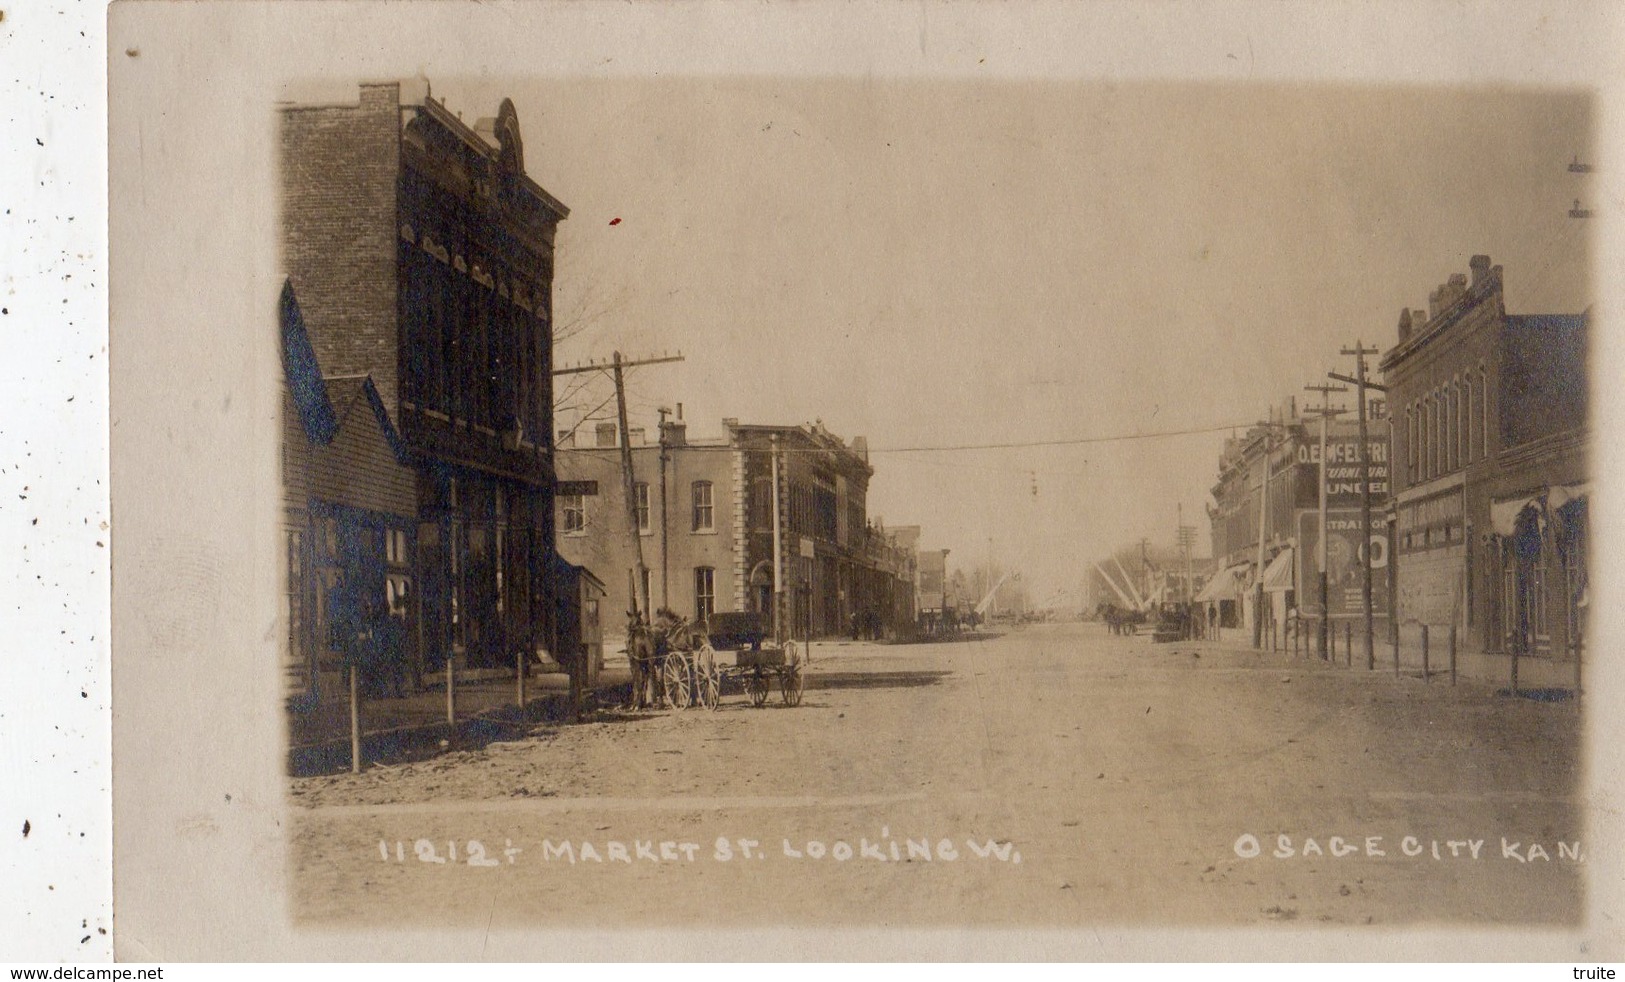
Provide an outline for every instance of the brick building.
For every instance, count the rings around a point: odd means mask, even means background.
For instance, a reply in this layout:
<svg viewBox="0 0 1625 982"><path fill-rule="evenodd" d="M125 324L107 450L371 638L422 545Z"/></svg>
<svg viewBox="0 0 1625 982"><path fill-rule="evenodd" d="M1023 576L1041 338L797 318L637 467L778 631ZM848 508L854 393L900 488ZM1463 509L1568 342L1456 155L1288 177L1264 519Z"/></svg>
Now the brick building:
<svg viewBox="0 0 1625 982"><path fill-rule="evenodd" d="M1222 626L1239 626L1260 636L1272 622L1277 633L1283 630L1288 612L1296 603L1296 566L1297 516L1302 510L1318 507L1317 468L1309 456L1309 447L1318 448L1316 422L1298 414L1297 400L1291 400L1282 412L1271 411L1269 421L1252 427L1243 435L1227 439L1220 456L1218 478L1212 489L1213 503L1208 509L1215 573L1200 595L1203 603L1212 604Z"/></svg>
<svg viewBox="0 0 1625 982"><path fill-rule="evenodd" d="M724 419L725 438L692 441L680 416L664 424L654 444L636 427L629 433L640 540L651 604L697 618L717 612L756 611L771 626L774 616L774 508L778 500L781 607L776 611L786 635L823 637L850 633L855 619L888 634L907 633L914 621L914 562L910 549L866 516L866 489L872 473L860 437L849 446L820 426L760 426ZM558 467L561 480L595 483L597 493L561 496L557 503L560 552L570 560L598 571L609 589L605 608L619 618L631 608L629 571L636 566L621 473L620 435L614 422L598 422L559 433ZM774 483L774 458L778 461L777 496Z"/></svg>
<svg viewBox="0 0 1625 982"><path fill-rule="evenodd" d="M1471 651L1536 655L1554 664L1567 660L1580 630L1586 575L1587 314L1508 316L1504 307L1502 269L1481 254L1470 259L1470 275L1454 274L1430 296L1430 309L1401 311L1397 344L1382 356L1380 367L1389 389L1395 451L1393 521L1399 621L1407 636L1424 625L1437 629L1455 626Z"/></svg>
<svg viewBox="0 0 1625 982"><path fill-rule="evenodd" d="M452 658L458 667L498 667L576 644L558 636L558 595L573 596L578 588L554 556L550 300L556 227L569 211L527 175L517 117L510 101L470 128L418 83L361 84L358 98L326 103L292 103L279 106L283 261L315 376L354 407L363 403L352 391L358 384L400 466L410 470L411 499L401 498L400 472L389 477L388 533L375 542L357 530L372 520L346 510L334 513L338 541L356 540L371 558L351 566L381 565L390 571L383 598L407 621L413 670L436 671ZM301 553L296 570L313 573L311 531L290 504L289 554ZM320 648L323 610L316 607L302 631ZM355 472L347 478L358 493L378 476ZM286 471L290 496L297 497L297 466Z"/></svg>
<svg viewBox="0 0 1625 982"><path fill-rule="evenodd" d="M648 442L643 428L632 428L629 437L637 505L636 518L646 577L645 589L652 608L668 608L690 616L742 609L733 598L735 510L730 506L734 476L732 455L725 439L689 441L686 423L679 419L664 425L665 441ZM593 494L561 494L556 502L559 552L570 561L595 571L606 584L606 633L617 637L625 630L625 614L632 608L630 571L636 566L621 468L620 434L615 422L589 422L574 430L561 431L556 444L560 480L596 490Z"/></svg>

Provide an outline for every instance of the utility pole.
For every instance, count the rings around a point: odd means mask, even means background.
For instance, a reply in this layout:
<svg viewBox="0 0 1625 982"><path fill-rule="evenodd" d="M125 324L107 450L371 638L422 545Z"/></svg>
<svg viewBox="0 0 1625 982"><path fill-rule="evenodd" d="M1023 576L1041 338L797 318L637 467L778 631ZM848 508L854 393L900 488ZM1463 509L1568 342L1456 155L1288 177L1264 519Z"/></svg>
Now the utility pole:
<svg viewBox="0 0 1625 982"><path fill-rule="evenodd" d="M631 572L633 581L629 586L629 598L634 619L649 616L647 573L638 523L634 468L629 438L624 373L629 368L653 364L684 361L682 354L627 360L616 350L611 361L606 363L591 360L587 363L555 369L552 374L556 376L593 371L609 371L615 387L623 489L635 564ZM571 670L571 705L580 706L584 672ZM572 664L578 660L572 652Z"/></svg>
<svg viewBox="0 0 1625 982"><path fill-rule="evenodd" d="M628 419L625 396L623 358L617 350L613 356L613 376L616 392L617 412L623 484L629 523L629 528L635 560L635 595L633 599L634 614L640 611L647 616L650 611L647 580L647 569L644 558L640 532L638 525L634 467L629 438Z"/></svg>
<svg viewBox="0 0 1625 982"><path fill-rule="evenodd" d="M1341 354L1356 357L1355 383L1358 390L1359 449L1361 498L1361 522L1363 546L1358 552L1362 571L1362 597L1364 628L1364 641L1368 670L1374 669L1374 644L1371 527L1370 457L1367 428L1367 388L1382 388L1366 380L1366 355L1379 353L1380 348L1363 346L1363 340L1358 340L1353 348L1341 348ZM1389 597L1391 604L1397 603L1397 598Z"/></svg>
<svg viewBox="0 0 1625 982"><path fill-rule="evenodd" d="M1260 488L1259 519L1256 574L1254 591L1253 646L1256 650L1263 647L1263 613L1262 608L1264 596L1263 578L1265 569L1265 563L1270 473L1270 456L1273 451L1272 441L1274 421L1272 408L1270 421L1264 424L1264 445L1261 457L1262 477Z"/></svg>
<svg viewBox="0 0 1625 982"><path fill-rule="evenodd" d="M634 615L649 613L649 599L646 578L647 573L638 526L634 468L629 440L624 378L624 370L640 366L685 361L683 354L665 355L634 360L625 359L617 350L609 362L590 360L586 363L555 369L552 374L556 376L594 371L609 371L615 384L623 488L635 563L635 577L631 599ZM665 432L662 428L662 444Z"/></svg>
<svg viewBox="0 0 1625 982"><path fill-rule="evenodd" d="M1192 558L1195 536L1195 527L1183 525L1182 503L1177 503L1176 508L1176 530L1177 540L1185 561L1185 584L1183 600L1190 603L1194 598Z"/></svg>
<svg viewBox="0 0 1625 982"><path fill-rule="evenodd" d="M783 541L780 512L780 461L779 434L773 432L770 436L771 447L770 454L772 490L773 609L773 629L775 642L782 645L785 639L783 610L784 606L782 574L783 560ZM810 651L810 634L806 640Z"/></svg>
<svg viewBox="0 0 1625 982"><path fill-rule="evenodd" d="M1581 207L1581 200L1576 198L1568 215L1571 219L1589 219L1594 217L1594 210ZM1577 154L1567 168L1570 173L1581 174L1589 174L1594 170L1593 166L1580 161Z"/></svg>
<svg viewBox="0 0 1625 982"><path fill-rule="evenodd" d="M1327 659L1329 623L1329 591L1327 561L1327 474L1326 469L1328 420L1331 416L1347 411L1341 407L1334 410L1328 402L1331 392L1346 392L1347 386L1321 384L1304 386L1306 390L1320 392L1322 396L1322 407L1316 412L1320 419L1319 432L1319 462L1318 529L1317 550L1318 588L1320 611L1318 633L1318 653L1323 661Z"/></svg>
<svg viewBox="0 0 1625 982"><path fill-rule="evenodd" d="M996 590L993 586L994 578L993 538L989 536L988 541L986 576L983 586L985 593L993 596L993 598L989 612L993 614L999 613L996 596Z"/></svg>
<svg viewBox="0 0 1625 982"><path fill-rule="evenodd" d="M660 510L661 524L660 528L661 548L661 589L662 605L670 607L669 587L669 569L668 556L669 534L667 468L670 457L667 427L667 417L672 411L662 406L658 411L659 416Z"/></svg>

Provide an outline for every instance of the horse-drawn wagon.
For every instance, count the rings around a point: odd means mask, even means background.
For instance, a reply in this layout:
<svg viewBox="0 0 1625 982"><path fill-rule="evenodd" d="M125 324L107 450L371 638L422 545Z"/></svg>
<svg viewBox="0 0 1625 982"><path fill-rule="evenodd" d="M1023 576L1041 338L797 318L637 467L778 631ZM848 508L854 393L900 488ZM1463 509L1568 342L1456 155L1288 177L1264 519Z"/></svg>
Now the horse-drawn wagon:
<svg viewBox="0 0 1625 982"><path fill-rule="evenodd" d="M629 625L628 658L632 673L631 708L652 704L680 710L696 704L712 710L717 709L725 679L737 679L755 707L765 705L776 679L785 706L799 705L804 687L805 653L794 640L777 645L766 645L761 615L753 613L714 613L708 621L696 625L668 611L661 612L652 626L635 617ZM718 649L735 651L735 665L723 667L717 657Z"/></svg>
<svg viewBox="0 0 1625 982"><path fill-rule="evenodd" d="M783 704L793 707L800 704L805 683L804 670L806 661L803 647L791 639L780 644L764 646L765 632L760 614L752 612L714 613L711 619L708 639L713 648L734 650L735 666L723 670L724 677L739 679L753 705L760 707L766 703L770 695L773 681L777 680Z"/></svg>

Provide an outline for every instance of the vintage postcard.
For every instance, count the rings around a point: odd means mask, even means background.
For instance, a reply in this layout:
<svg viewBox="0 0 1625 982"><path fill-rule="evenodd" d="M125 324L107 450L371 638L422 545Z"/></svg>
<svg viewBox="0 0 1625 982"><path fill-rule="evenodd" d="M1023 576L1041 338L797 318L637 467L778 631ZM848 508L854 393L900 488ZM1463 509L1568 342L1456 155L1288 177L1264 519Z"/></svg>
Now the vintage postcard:
<svg viewBox="0 0 1625 982"><path fill-rule="evenodd" d="M1607 328L1618 159L1607 131L1614 17L1602 6L1477 6L766 4L153 4L115 5L110 22L117 939L123 957L170 959L906 958L1595 960L1620 957L1616 626L1608 614Z"/></svg>

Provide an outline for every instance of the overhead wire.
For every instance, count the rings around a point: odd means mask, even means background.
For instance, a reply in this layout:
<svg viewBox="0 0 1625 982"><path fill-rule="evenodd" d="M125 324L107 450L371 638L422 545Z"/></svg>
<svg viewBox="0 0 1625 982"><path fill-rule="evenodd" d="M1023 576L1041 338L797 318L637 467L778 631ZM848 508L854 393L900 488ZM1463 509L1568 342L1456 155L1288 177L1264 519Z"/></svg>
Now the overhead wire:
<svg viewBox="0 0 1625 982"><path fill-rule="evenodd" d="M1184 429L1095 436L1060 438L1042 440L984 443L928 445L867 448L867 454L955 452L1072 446L1169 438L1193 435L1203 435L1245 429L1255 425L1255 421ZM827 454L837 449L858 453L850 444L837 447L778 448L781 454ZM725 443L686 443L682 449L702 451L731 451L741 448ZM573 450L580 452L595 448L570 448L560 447L561 451Z"/></svg>

